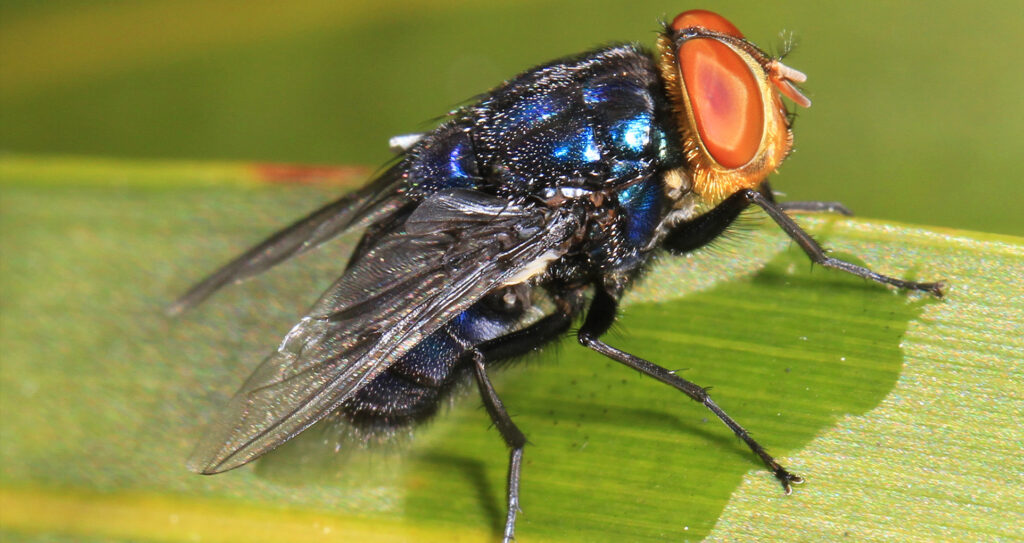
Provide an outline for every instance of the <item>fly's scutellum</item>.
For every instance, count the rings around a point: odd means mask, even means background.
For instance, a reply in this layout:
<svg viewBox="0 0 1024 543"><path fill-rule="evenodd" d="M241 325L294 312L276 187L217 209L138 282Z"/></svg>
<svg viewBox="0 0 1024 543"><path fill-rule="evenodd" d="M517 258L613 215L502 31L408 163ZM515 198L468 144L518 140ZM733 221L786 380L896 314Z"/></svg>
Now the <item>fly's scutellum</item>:
<svg viewBox="0 0 1024 543"><path fill-rule="evenodd" d="M495 363L527 353L564 335L581 316L579 344L675 388L713 412L762 460L787 492L802 479L780 465L697 385L651 362L607 344L601 338L614 321L621 296L657 252L687 253L714 241L751 204L764 210L817 264L902 289L921 290L941 297L941 283L917 283L889 277L829 256L786 212L844 210L829 202L776 203L766 180L791 150L790 116L780 96L806 108L811 103L797 87L806 77L755 47L728 20L705 10L686 11L664 26L653 54L631 44L606 47L532 68L457 111L434 131L392 139L401 159L366 187L312 213L232 261L189 291L170 310L173 314L197 304L224 285L252 276L355 227L366 230L343 273L246 381L199 444L187 465L196 472L213 475L257 459L330 414L369 440L427 420L460 382L475 381L487 410L510 449L505 540L514 538L524 439L487 375ZM530 309L545 296L553 309L538 320L526 320Z"/></svg>

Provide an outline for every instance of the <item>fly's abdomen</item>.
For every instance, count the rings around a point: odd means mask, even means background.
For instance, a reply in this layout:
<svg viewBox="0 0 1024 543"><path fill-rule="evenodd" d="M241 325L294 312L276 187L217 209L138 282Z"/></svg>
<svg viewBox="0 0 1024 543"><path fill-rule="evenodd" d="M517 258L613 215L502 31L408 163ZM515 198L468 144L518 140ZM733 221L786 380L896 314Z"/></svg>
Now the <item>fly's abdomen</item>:
<svg viewBox="0 0 1024 543"><path fill-rule="evenodd" d="M482 342L510 332L518 326L525 312L525 299L508 289L487 296L427 337L343 404L341 410L343 417L356 426L370 430L385 430L422 421L432 416L442 401L463 378L468 364L464 356L469 349Z"/></svg>

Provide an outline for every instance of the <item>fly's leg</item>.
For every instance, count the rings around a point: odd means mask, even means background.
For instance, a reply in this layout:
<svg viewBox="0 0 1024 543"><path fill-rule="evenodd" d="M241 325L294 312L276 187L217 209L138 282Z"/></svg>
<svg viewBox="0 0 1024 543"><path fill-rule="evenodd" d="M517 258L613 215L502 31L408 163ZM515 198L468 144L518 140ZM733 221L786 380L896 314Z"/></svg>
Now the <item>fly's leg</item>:
<svg viewBox="0 0 1024 543"><path fill-rule="evenodd" d="M831 201L788 201L775 204L782 210L786 212L801 213L834 213L846 216L853 216L853 212L839 202Z"/></svg>
<svg viewBox="0 0 1024 543"><path fill-rule="evenodd" d="M524 328L484 342L476 346L475 350L481 352L489 365L526 354L567 332L571 325L573 319L578 313L583 304L583 291L571 291L563 298L555 299L557 310Z"/></svg>
<svg viewBox="0 0 1024 543"><path fill-rule="evenodd" d="M487 374L484 357L479 351L474 351L474 372L484 405L492 420L502 436L506 444L511 449L507 481L507 515L503 535L503 542L508 543L514 540L516 518L519 511L519 495L523 450L526 443L526 438L511 419Z"/></svg>
<svg viewBox="0 0 1024 543"><path fill-rule="evenodd" d="M718 236L747 208L752 204L759 206L771 217L790 238L800 246L812 261L825 267L843 271L862 278L904 289L928 292L938 297L942 297L943 282L922 283L903 280L880 274L861 266L828 256L824 249L790 217L785 213L784 209L760 192L750 189L743 189L731 195L708 212L689 221L678 224L667 234L664 243L667 249L674 252L688 252L707 244Z"/></svg>
<svg viewBox="0 0 1024 543"><path fill-rule="evenodd" d="M507 483L507 515L503 533L503 542L508 543L514 540L516 518L519 511L519 495L523 450L526 443L526 438L511 419L487 374L487 366L494 362L527 353L565 333L569 329L578 304L556 299L559 311L545 317L523 329L482 343L467 353L472 359L475 377L485 408L510 450L510 456ZM572 299L581 300L581 292L572 294Z"/></svg>
<svg viewBox="0 0 1024 543"><path fill-rule="evenodd" d="M759 188L759 192L769 201L777 205L784 211L798 213L834 213L846 216L852 216L853 212L840 202L832 201L795 201L777 202L768 181L764 181Z"/></svg>
<svg viewBox="0 0 1024 543"><path fill-rule="evenodd" d="M821 246L776 204L766 199L761 193L749 189L745 189L727 198L726 202L733 201L731 205L744 207L755 204L762 208L780 227L788 236L800 246L813 262L826 267L846 272L862 278L903 289L925 291L942 298L943 282L924 283L907 281L876 273L870 269L841 260L829 257Z"/></svg>
<svg viewBox="0 0 1024 543"><path fill-rule="evenodd" d="M611 326L615 318L618 303L611 294L600 286L596 286L592 303L582 326L578 332L579 342L586 347L679 390L695 401L705 406L727 425L764 463L780 482L787 495L792 491L791 485L802 483L803 479L785 469L754 440L744 428L721 409L710 397L705 388L679 377L672 372L660 366L610 346L599 339Z"/></svg>

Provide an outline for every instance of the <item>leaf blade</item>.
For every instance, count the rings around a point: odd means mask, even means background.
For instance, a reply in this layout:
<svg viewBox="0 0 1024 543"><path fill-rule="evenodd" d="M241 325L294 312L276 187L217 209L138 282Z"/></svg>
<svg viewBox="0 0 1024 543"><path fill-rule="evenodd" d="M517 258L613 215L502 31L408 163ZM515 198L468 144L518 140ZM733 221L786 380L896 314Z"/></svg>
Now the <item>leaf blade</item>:
<svg viewBox="0 0 1024 543"><path fill-rule="evenodd" d="M951 292L942 303L900 294L809 265L781 234L767 228L689 258L664 259L634 291L609 342L671 367L687 367L686 378L711 386L718 402L810 481L787 499L745 449L698 406L567 341L496 377L500 392L532 442L526 453L520 538L532 540L646 540L745 537L801 525L786 534L832 537L833 518L878 520L878 528L855 522L856 536L924 538L943 530L966 539L1014 535L1012 523L1021 516L1019 486L999 485L998 475L1021 467L1006 451L1021 435L1014 418L1020 408L1021 326L1024 303L1018 282L1024 259L1021 239L858 220L800 217L826 245L889 273L948 278ZM500 527L506 453L473 396L464 398L403 448L336 456L320 443L332 433L313 433L254 468L206 479L188 474L182 464L202 425L339 269L347 249L333 245L280 271L226 291L181 320L166 321L159 309L187 284L263 235L334 195L315 187L244 190L188 180L208 176L170 167L132 163L116 187L96 183L95 165L68 160L57 169L12 168L0 165L0 261L0 413L0 487L6 499L34 509L1 509L0 528L21 533L175 540L159 531L116 534L109 514L61 515L61 526L46 522L46 503L81 513L92 500L133 503L133 496L152 496L216 518L230 511L282 527L295 509L342 534L378 525L384 537L493 539ZM961 445L941 439L943 455L966 471L936 488L946 504L904 488L868 487L879 508L867 508L844 465L824 461L856 454L877 460L873 469L926 474L923 453L860 440L858 435L887 436L948 413L963 418L950 435L964 436L973 421L986 421L1002 430L974 431ZM932 385L958 377L989 411L979 413ZM244 541L243 534L210 524L202 537ZM912 391L946 409L914 409ZM986 501L950 488L982 488ZM132 176L181 182L131 184ZM844 498L822 506L821 498L842 491ZM884 506L900 512L881 523ZM914 532L914 518L934 519ZM963 523L949 515L968 510Z"/></svg>

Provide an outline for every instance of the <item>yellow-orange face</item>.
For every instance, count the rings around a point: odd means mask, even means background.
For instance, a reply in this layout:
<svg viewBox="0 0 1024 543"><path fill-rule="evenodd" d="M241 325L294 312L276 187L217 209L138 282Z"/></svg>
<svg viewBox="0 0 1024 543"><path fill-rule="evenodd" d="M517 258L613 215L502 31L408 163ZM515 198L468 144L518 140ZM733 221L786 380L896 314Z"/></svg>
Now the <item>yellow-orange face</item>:
<svg viewBox="0 0 1024 543"><path fill-rule="evenodd" d="M741 32L722 16L706 10L691 10L677 16L658 39L660 68L675 110L694 191L707 201L717 201L743 188L755 188L781 164L791 148L792 140L788 117L779 95L783 94L802 107L810 107L810 101L793 85L807 80L803 74L784 65L745 40Z"/></svg>

